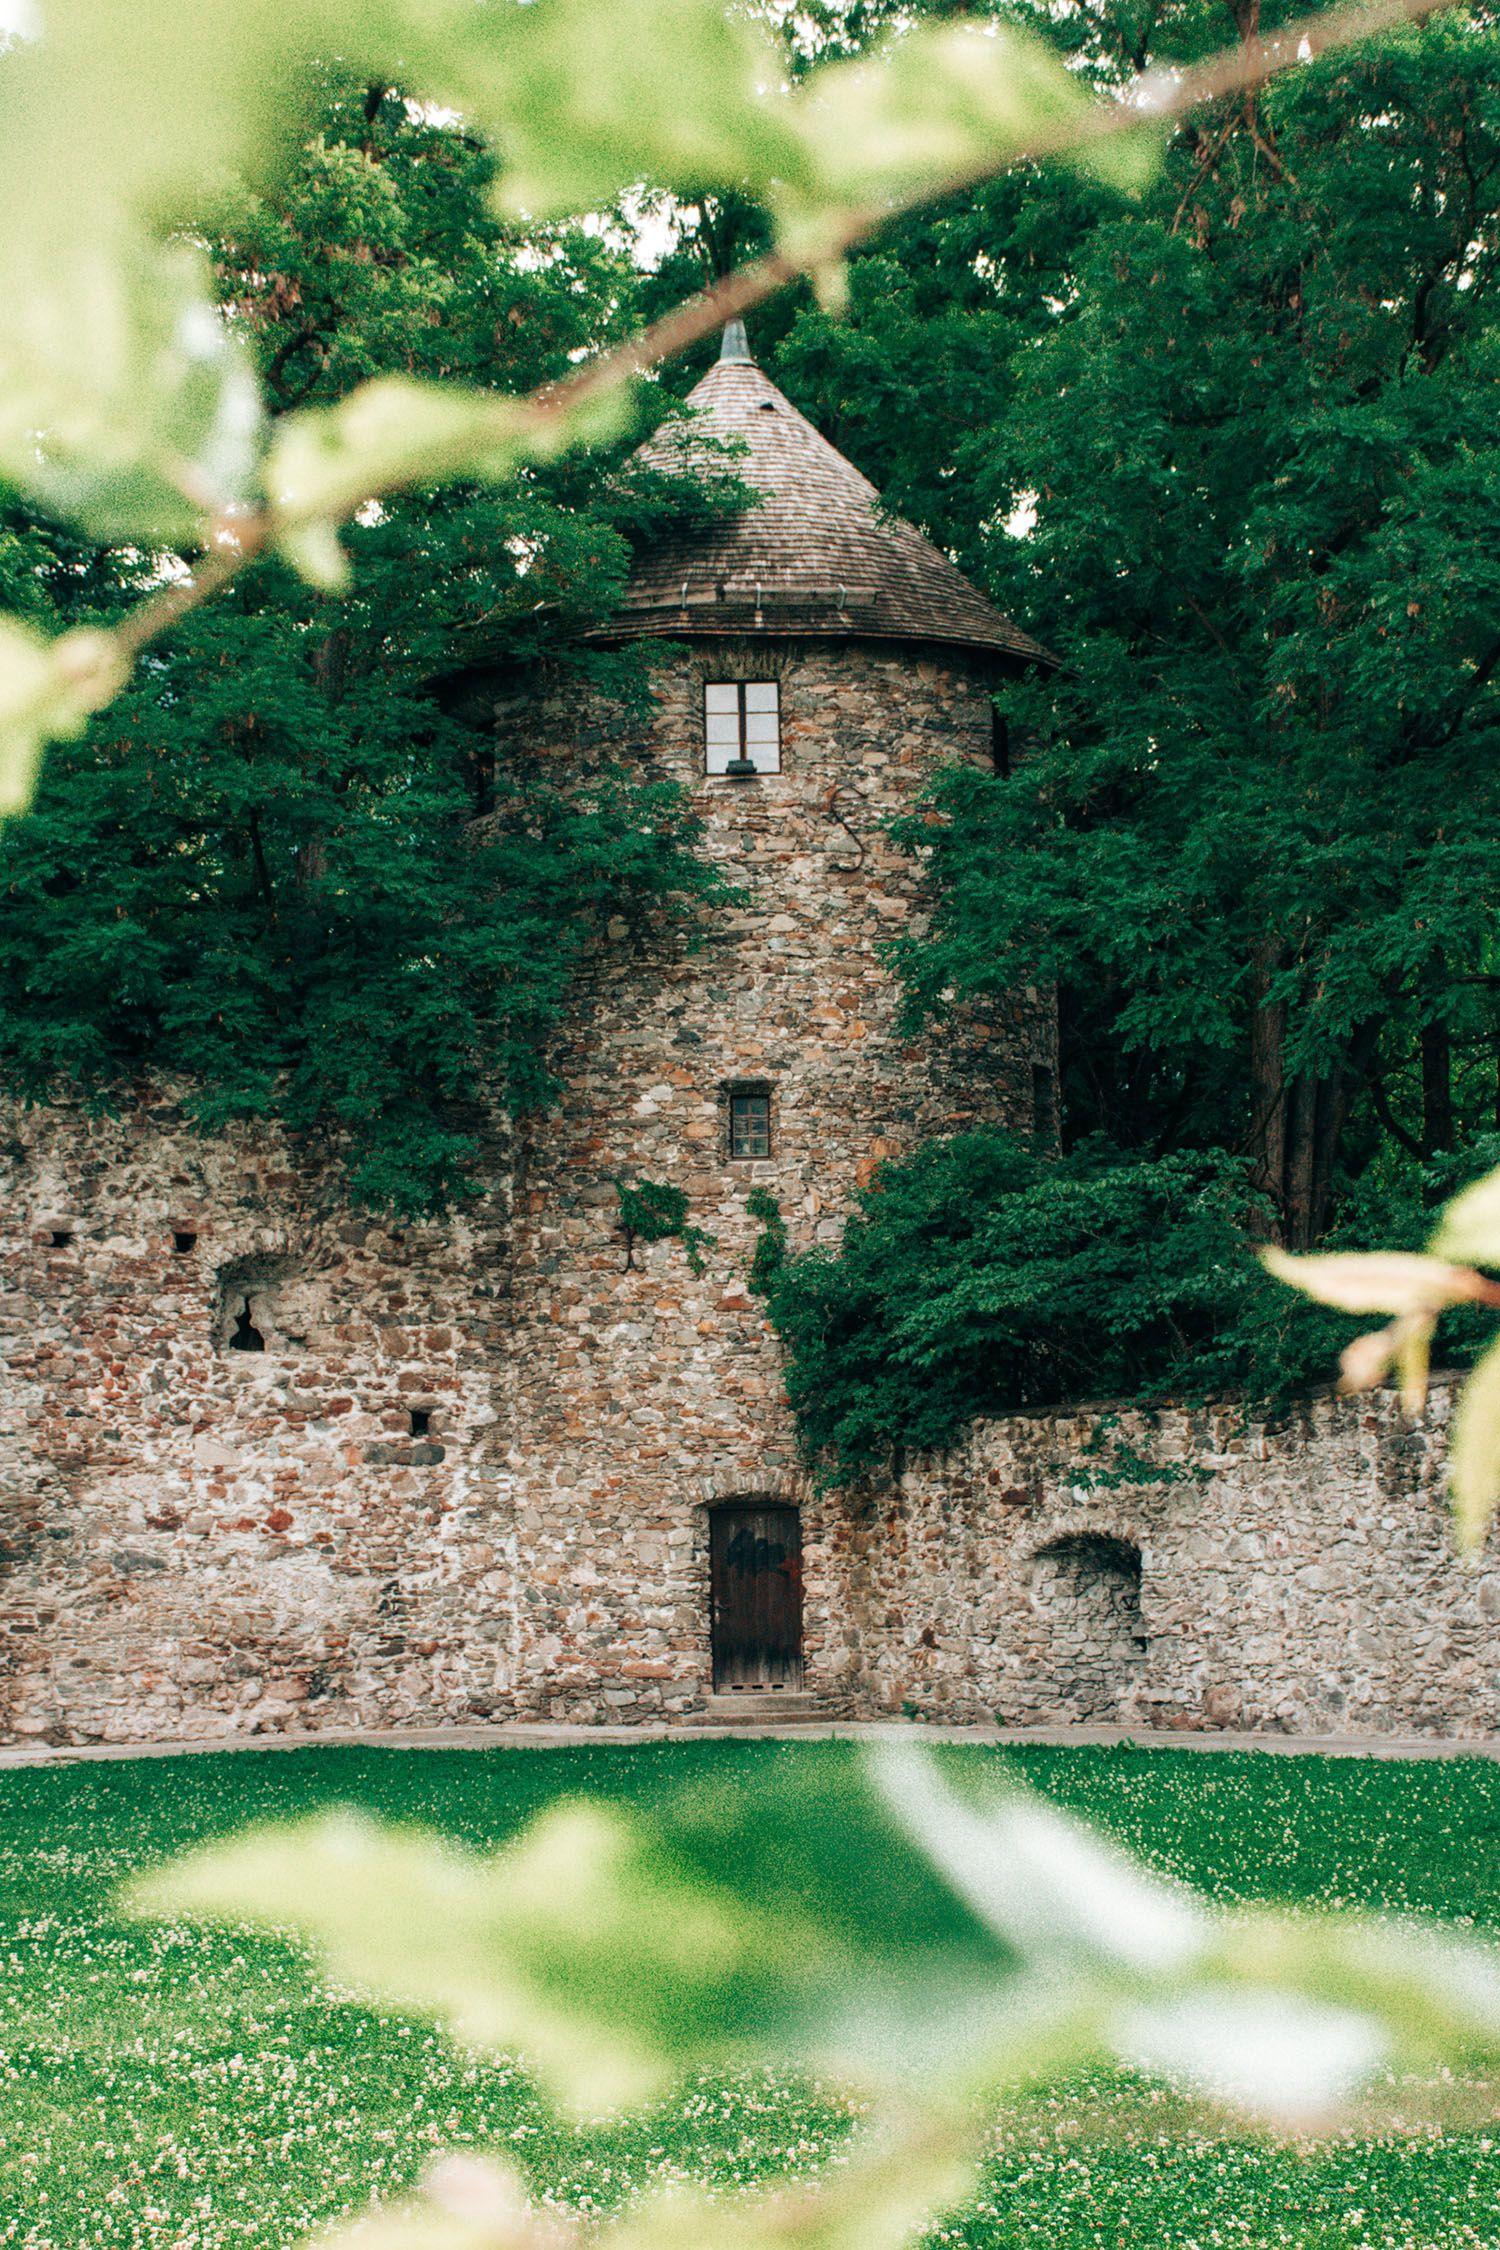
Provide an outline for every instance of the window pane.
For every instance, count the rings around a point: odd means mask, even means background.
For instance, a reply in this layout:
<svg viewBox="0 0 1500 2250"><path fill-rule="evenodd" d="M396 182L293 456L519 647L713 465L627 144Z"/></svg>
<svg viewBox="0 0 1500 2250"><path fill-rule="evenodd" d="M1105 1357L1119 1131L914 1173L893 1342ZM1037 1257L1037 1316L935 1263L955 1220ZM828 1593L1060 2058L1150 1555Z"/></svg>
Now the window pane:
<svg viewBox="0 0 1500 2250"><path fill-rule="evenodd" d="M737 1094L730 1097L730 1154L732 1158L753 1158L770 1156L769 1096L765 1094Z"/></svg>
<svg viewBox="0 0 1500 2250"><path fill-rule="evenodd" d="M745 757L758 773L775 774L781 770L779 731L779 689L777 681L705 682L705 770L711 775L722 775L730 763Z"/></svg>

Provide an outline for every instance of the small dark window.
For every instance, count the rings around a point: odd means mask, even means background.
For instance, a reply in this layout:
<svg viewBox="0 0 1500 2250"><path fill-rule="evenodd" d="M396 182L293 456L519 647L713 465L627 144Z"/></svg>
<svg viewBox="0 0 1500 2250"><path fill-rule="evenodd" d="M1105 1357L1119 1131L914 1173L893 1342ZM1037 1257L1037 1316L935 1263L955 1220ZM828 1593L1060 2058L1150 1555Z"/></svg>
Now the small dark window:
<svg viewBox="0 0 1500 2250"><path fill-rule="evenodd" d="M468 754L468 775L473 815L477 818L485 817L495 809L496 752L492 743L473 748Z"/></svg>
<svg viewBox="0 0 1500 2250"><path fill-rule="evenodd" d="M251 1314L251 1300L247 1297L244 1301L243 1308L237 1317L234 1331L228 1340L228 1349L246 1352L259 1352L264 1350L264 1339L261 1333L253 1324Z"/></svg>
<svg viewBox="0 0 1500 2250"><path fill-rule="evenodd" d="M173 1249L175 1254L186 1255L195 1248L197 1240L197 1232L180 1230L173 1233Z"/></svg>
<svg viewBox="0 0 1500 2250"><path fill-rule="evenodd" d="M1011 746L1008 720L999 710L992 707L991 720L991 755L993 772L998 777L1009 778L1011 771Z"/></svg>
<svg viewBox="0 0 1500 2250"><path fill-rule="evenodd" d="M764 1088L745 1088L732 1091L730 1095L729 1154L732 1159L768 1158L771 1154L769 1089Z"/></svg>
<svg viewBox="0 0 1500 2250"><path fill-rule="evenodd" d="M1051 1139L1055 1131L1054 1105L1055 1101L1055 1074L1049 1066L1037 1064L1032 1067L1033 1130L1037 1137Z"/></svg>
<svg viewBox="0 0 1500 2250"><path fill-rule="evenodd" d="M418 1438L427 1436L430 1430L432 1410L413 1408L409 1412L410 1426L410 1435Z"/></svg>
<svg viewBox="0 0 1500 2250"><path fill-rule="evenodd" d="M75 1239L72 1230L61 1229L53 1229L51 1233L51 1246L58 1248L70 1247Z"/></svg>
<svg viewBox="0 0 1500 2250"><path fill-rule="evenodd" d="M705 772L720 776L748 766L758 773L780 772L779 692L777 682L770 680L733 682L713 682L705 684Z"/></svg>

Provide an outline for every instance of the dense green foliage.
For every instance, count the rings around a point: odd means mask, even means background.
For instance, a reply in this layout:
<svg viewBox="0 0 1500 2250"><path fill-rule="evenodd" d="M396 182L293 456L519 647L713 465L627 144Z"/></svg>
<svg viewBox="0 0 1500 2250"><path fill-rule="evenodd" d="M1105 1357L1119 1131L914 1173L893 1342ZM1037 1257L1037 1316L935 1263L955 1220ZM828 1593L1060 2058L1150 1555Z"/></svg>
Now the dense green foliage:
<svg viewBox="0 0 1500 2250"><path fill-rule="evenodd" d="M777 1264L769 1286L770 1311L788 1349L787 1382L805 1455L836 1481L850 1481L910 1449L949 1447L974 1418L1038 1404L1116 1398L1199 1398L1241 1390L1262 1401L1329 1374L1359 1322L1292 1296L1259 1268L1245 1240L1250 1193L1243 1161L1184 1151L1152 1158L1091 1141L1058 1158L991 1130L926 1144L910 1160L882 1165L835 1248L816 1247ZM1402 1174L1376 1210L1357 1199L1347 1217L1353 1233L1392 1248L1419 1248L1431 1224L1426 1196L1455 1187L1499 1153L1487 1140L1462 1167L1452 1160ZM1446 1357L1464 1357L1490 1333L1490 1319L1470 1309L1447 1315L1440 1343Z"/></svg>
<svg viewBox="0 0 1500 2250"><path fill-rule="evenodd" d="M902 1450L949 1447L975 1416L1066 1399L1141 1396L1235 1382L1258 1320L1297 1323L1311 1367L1326 1366L1332 1324L1267 1282L1244 1251L1244 1169L1217 1158L1177 1154L1146 1163L1090 1143L1056 1160L992 1131L927 1144L906 1163L887 1163L863 1195L837 1249L815 1248L785 1263L773 1283L769 1305L788 1350L788 1386L806 1455L843 1480L884 1464Z"/></svg>
<svg viewBox="0 0 1500 2250"><path fill-rule="evenodd" d="M189 1112L207 1124L265 1114L329 1135L361 1200L406 1211L437 1207L475 1186L475 1107L487 1094L526 1108L547 1095L546 1049L583 957L613 919L636 933L690 920L718 885L693 852L694 825L674 788L604 764L495 764L485 702L515 666L574 663L626 697L644 693L646 671L634 658L574 652L569 637L608 613L640 528L679 508L732 503L738 491L619 472L611 454L575 457L492 494L466 487L389 501L352 529L349 590L320 593L266 561L145 659L125 694L50 762L33 814L1 838L0 1067L28 1097L75 1087L103 1099L143 1068L180 1080ZM393 95L339 86L286 191L223 216L216 251L220 287L255 344L274 411L330 400L381 369L530 388L629 320L633 268L603 236L579 227L506 234L486 207L492 160L460 132L424 120ZM41 622L108 618L151 571L134 552L88 553L13 507L0 538L0 589Z"/></svg>
<svg viewBox="0 0 1500 2250"><path fill-rule="evenodd" d="M273 2246L412 2182L434 2147L497 2147L545 2194L576 2210L611 2209L646 2185L698 2178L727 2188L788 2171L806 2177L842 2149L850 2119L839 2095L772 2072L697 2079L642 2115L575 2128L559 2121L511 2059L467 2056L423 2024L358 2004L316 1976L303 1955L268 1937L118 1921L109 1896L131 1870L252 1821L348 1802L489 1849L549 1802L578 1793L647 1805L669 1780L699 1779L719 1792L795 1778L803 1746L705 1743L553 1752L437 1753L338 1749L95 1765L0 1775L0 1907L9 1972L0 2012L0 2082L8 2125L0 2147L0 2238L36 2250L142 2250ZM1113 2076L1055 2090L1006 2121L974 2204L942 2231L976 2250L1079 2250L1121 2237L1175 2250L1220 2239L1288 2250L1326 2239L1356 2250L1494 2243L1484 2143L1458 2126L1291 2148L1206 2129L1166 2096ZM1093 1819L1161 1870L1200 1884L1225 1904L1264 1899L1422 1910L1500 1929L1494 1867L1472 1845L1500 1816L1500 1773L1493 1764L1037 1749L1013 1758L1033 1787ZM961 1765L986 1770L995 1753L964 1751Z"/></svg>

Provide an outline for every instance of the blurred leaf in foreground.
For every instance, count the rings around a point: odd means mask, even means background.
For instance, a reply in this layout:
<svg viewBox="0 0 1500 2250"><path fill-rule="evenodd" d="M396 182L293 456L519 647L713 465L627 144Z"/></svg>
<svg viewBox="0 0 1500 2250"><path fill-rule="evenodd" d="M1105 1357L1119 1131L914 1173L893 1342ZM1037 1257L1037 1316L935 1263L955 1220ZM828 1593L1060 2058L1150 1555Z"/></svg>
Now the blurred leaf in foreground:
<svg viewBox="0 0 1500 2250"><path fill-rule="evenodd" d="M324 2239L325 2250L575 2250L584 2240L605 2250L779 2250L900 2250L933 2215L957 2202L972 2185L974 2164L961 2150L967 2121L947 2117L938 2125L908 2116L878 2132L826 2183L711 2197L690 2188L644 2198L618 2219L587 2228L530 2204L521 2181L506 2167L467 2155L446 2157L427 2174L422 2197L396 2203Z"/></svg>
<svg viewBox="0 0 1500 2250"><path fill-rule="evenodd" d="M70 738L81 733L91 713L111 699L123 680L126 667L109 634L82 629L49 641L15 619L0 617L0 817L23 811L30 800L42 749L47 739Z"/></svg>
<svg viewBox="0 0 1500 2250"><path fill-rule="evenodd" d="M1151 127L1090 146L1086 123L1098 106L1094 97L1049 48L1008 24L972 23L920 25L869 56L812 74L794 102L794 114L818 194L831 203L878 205L931 192L943 180L964 181L996 169L1040 139L1079 136L1078 160L1128 191L1145 186L1156 166L1159 148Z"/></svg>
<svg viewBox="0 0 1500 2250"><path fill-rule="evenodd" d="M1385 1252L1292 1256L1273 1248L1261 1252L1263 1264L1279 1279L1322 1302L1356 1313L1384 1311L1395 1316L1387 1327L1358 1336L1341 1354L1342 1388L1353 1391L1374 1387L1395 1367L1401 1379L1403 1409L1415 1416L1425 1404L1430 1353L1439 1313L1451 1306L1469 1303L1500 1307L1500 1285L1475 1267L1500 1263L1500 1170L1475 1182L1447 1205L1424 1254ZM1492 1345L1467 1378L1456 1413L1448 1465L1457 1545L1470 1556L1480 1550L1500 1499L1500 1345Z"/></svg>
<svg viewBox="0 0 1500 2250"><path fill-rule="evenodd" d="M668 1790L647 1817L583 1802L554 1808L489 1860L350 1818L261 1833L196 1854L133 1887L132 1909L285 1926L319 1943L337 1973L394 2002L439 2014L462 2038L526 2051L555 2092L582 2110L648 2096L673 2073L762 2054L834 2069L931 2118L953 2113L979 2091L1101 2058L1126 2061L1280 2124L1319 2123L1383 2069L1500 2062L1500 1973L1493 1951L1369 1917L1218 1913L1182 1886L1165 1883L1069 1818L1009 1787L971 1789L924 1753L897 1746L862 1762L807 1749L790 1765L733 1787Z"/></svg>
<svg viewBox="0 0 1500 2250"><path fill-rule="evenodd" d="M1453 1424L1449 1461L1449 1478L1453 1501L1456 1536L1461 1551L1473 1555L1481 1548L1500 1498L1500 1346L1497 1342L1480 1359L1465 1382Z"/></svg>
<svg viewBox="0 0 1500 2250"><path fill-rule="evenodd" d="M1500 1170L1495 1170L1474 1182L1446 1205L1428 1246L1432 1255L1484 1266L1500 1266Z"/></svg>
<svg viewBox="0 0 1500 2250"><path fill-rule="evenodd" d="M666 1792L649 1821L597 1803L562 1804L545 1813L512 1845L483 1861L428 1839L346 1816L253 1834L191 1857L134 1887L136 1909L287 1926L321 1945L341 1976L444 2018L465 2039L525 2050L560 2098L583 2111L646 2097L678 2070L770 2052L825 2056L852 2073L878 2079L917 2072L994 2045L996 2012L1010 2005L1011 1950L967 1908L901 1829L863 1771L844 1758L809 1754L790 1779L770 1776L730 1790L695 1788Z"/></svg>

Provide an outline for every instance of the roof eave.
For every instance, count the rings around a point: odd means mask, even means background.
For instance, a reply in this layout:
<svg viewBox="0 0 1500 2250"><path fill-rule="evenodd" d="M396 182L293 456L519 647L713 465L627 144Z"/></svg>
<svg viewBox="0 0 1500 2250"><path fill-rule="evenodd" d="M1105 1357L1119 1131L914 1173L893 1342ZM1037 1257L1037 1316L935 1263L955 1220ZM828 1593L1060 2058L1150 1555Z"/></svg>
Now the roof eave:
<svg viewBox="0 0 1500 2250"><path fill-rule="evenodd" d="M756 638L879 641L908 646L928 645L959 649L1029 668L1064 670L1063 659L1026 636L989 635L970 629L946 629L938 623L904 623L864 610L839 613L772 614L753 607L715 603L710 614L675 605L623 610L606 623L590 628L581 638L594 645L615 644L646 638L689 641Z"/></svg>

